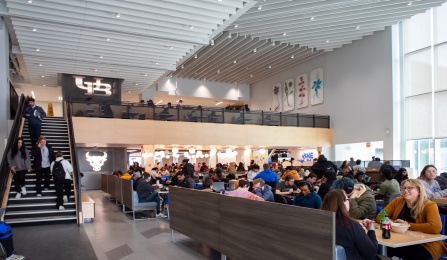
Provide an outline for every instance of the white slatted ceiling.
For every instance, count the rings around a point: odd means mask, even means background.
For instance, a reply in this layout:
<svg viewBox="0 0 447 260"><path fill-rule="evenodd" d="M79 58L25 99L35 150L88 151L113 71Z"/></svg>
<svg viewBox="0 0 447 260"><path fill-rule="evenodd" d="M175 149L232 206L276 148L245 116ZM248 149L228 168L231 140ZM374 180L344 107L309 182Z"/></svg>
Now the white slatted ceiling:
<svg viewBox="0 0 447 260"><path fill-rule="evenodd" d="M32 85L57 86L58 73L70 73L120 78L125 79L122 90L142 91L168 71L175 70L175 64L197 46L209 44L209 35L245 5L242 0L211 1L205 0L35 0L30 4L25 0L1 0L6 4L20 48L19 54L23 54Z"/></svg>

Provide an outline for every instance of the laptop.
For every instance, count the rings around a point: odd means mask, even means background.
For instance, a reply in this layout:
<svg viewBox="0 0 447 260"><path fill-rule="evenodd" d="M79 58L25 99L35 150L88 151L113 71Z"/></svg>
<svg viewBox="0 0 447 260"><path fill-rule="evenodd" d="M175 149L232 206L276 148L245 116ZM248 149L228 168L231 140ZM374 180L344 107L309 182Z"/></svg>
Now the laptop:
<svg viewBox="0 0 447 260"><path fill-rule="evenodd" d="M219 191L226 188L225 187L224 182L214 182L213 185L213 190L217 192L221 192Z"/></svg>

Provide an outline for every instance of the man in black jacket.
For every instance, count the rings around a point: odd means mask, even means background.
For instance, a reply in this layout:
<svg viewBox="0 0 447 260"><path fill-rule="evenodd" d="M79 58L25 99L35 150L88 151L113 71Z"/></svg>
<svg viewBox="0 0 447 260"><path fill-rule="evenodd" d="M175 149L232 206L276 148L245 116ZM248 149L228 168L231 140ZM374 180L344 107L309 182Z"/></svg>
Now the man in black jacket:
<svg viewBox="0 0 447 260"><path fill-rule="evenodd" d="M54 152L51 146L46 142L46 138L44 136L40 136L38 142L37 146L33 147L30 154L34 157L33 166L34 170L35 168L36 176L36 197L42 197L42 189L41 184L44 177L44 189L49 191L51 176L50 167L51 163L55 160Z"/></svg>
<svg viewBox="0 0 447 260"><path fill-rule="evenodd" d="M193 179L194 179L194 167L190 162L189 164L189 159L183 159L182 164L182 169L181 171L185 173L187 175Z"/></svg>
<svg viewBox="0 0 447 260"><path fill-rule="evenodd" d="M136 181L136 189L140 203L149 202L156 202L156 211L157 213L156 217L161 218L166 216L160 212L160 198L158 192L155 191L155 188L146 180L150 179L150 174L146 173L144 173L142 177L138 178Z"/></svg>
<svg viewBox="0 0 447 260"><path fill-rule="evenodd" d="M337 170L337 166L333 163L332 162L327 160L327 158L323 155L321 154L318 158L317 162L311 167L312 172L316 174L318 177L318 179L321 179L324 173L328 171L331 171L336 172Z"/></svg>
<svg viewBox="0 0 447 260"><path fill-rule="evenodd" d="M28 98L28 107L26 107L24 112L23 115L24 118L28 119L28 128L31 140L31 144L33 148L36 145L37 141L41 134L41 129L42 119L46 117L46 114L42 107L35 105L35 101L34 98Z"/></svg>
<svg viewBox="0 0 447 260"><path fill-rule="evenodd" d="M194 180L190 177L184 172L182 171L177 174L178 182L178 186L187 188L194 189L196 184Z"/></svg>

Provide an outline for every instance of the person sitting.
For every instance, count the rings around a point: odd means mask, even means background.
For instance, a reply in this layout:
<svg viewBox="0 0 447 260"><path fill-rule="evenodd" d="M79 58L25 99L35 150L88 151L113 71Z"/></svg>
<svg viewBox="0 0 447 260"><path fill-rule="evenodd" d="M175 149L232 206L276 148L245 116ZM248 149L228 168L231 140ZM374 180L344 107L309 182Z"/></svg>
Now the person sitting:
<svg viewBox="0 0 447 260"><path fill-rule="evenodd" d="M209 178L205 180L202 185L202 189L200 190L207 192L214 192L213 189L213 184L214 182L210 179Z"/></svg>
<svg viewBox="0 0 447 260"><path fill-rule="evenodd" d="M394 177L399 184L401 185L402 181L409 179L408 174L406 168L400 168L398 171L398 172Z"/></svg>
<svg viewBox="0 0 447 260"><path fill-rule="evenodd" d="M349 214L350 208L349 198L343 190L333 190L327 193L322 203L321 209L328 211L335 212L335 225L336 229L335 238L336 238L335 243L341 246L345 249L346 259L374 259L378 248L378 244L374 228L374 224L370 219L365 219L360 223L352 219ZM366 234L364 228L368 229Z"/></svg>
<svg viewBox="0 0 447 260"><path fill-rule="evenodd" d="M315 184L317 184L317 180L318 176L313 172L309 174L305 179L306 180L312 184L314 189L314 191L318 191L319 187Z"/></svg>
<svg viewBox="0 0 447 260"><path fill-rule="evenodd" d="M262 198L266 201L274 202L274 196L272 192L272 188L269 185L265 184L264 180L260 178L258 178L253 180L253 193Z"/></svg>
<svg viewBox="0 0 447 260"><path fill-rule="evenodd" d="M389 199L392 194L399 194L400 192L400 187L398 182L394 179L393 178L391 174L391 170L387 168L386 168L382 170L381 174L381 178L384 179L384 180L380 186L380 189L378 193L375 197L377 199L382 199L383 197L384 202L384 206L385 206L389 203Z"/></svg>
<svg viewBox="0 0 447 260"><path fill-rule="evenodd" d="M217 120L217 116L215 112L216 111L212 111L208 116L207 119L208 117L208 122L216 122Z"/></svg>
<svg viewBox="0 0 447 260"><path fill-rule="evenodd" d="M428 200L425 189L425 185L419 179L409 179L403 181L401 190L402 196L395 199L384 208L392 221L410 225L409 230L432 234L439 234L442 228L442 224L438 209L437 204ZM442 241L436 241L422 244L395 248L389 248L388 252L388 256L398 256L402 259L439 259L441 255L447 253L447 249ZM376 221L380 221L381 214L379 213L376 218Z"/></svg>
<svg viewBox="0 0 447 260"><path fill-rule="evenodd" d="M197 122L198 120L198 116L195 109L194 109L187 115L187 119L190 121L194 121Z"/></svg>
<svg viewBox="0 0 447 260"><path fill-rule="evenodd" d="M211 178L212 180L216 182L217 181L221 181L222 179L222 170L221 168L217 168L214 174Z"/></svg>
<svg viewBox="0 0 447 260"><path fill-rule="evenodd" d="M203 172L207 172L209 169L209 168L204 161L200 167L200 170L199 171L203 173Z"/></svg>
<svg viewBox="0 0 447 260"><path fill-rule="evenodd" d="M270 170L270 166L268 163L264 163L263 166L264 171L261 172L253 178L256 179L260 178L262 179L266 182L278 182L278 178L277 174Z"/></svg>
<svg viewBox="0 0 447 260"><path fill-rule="evenodd" d="M151 99L147 101L147 106L150 107L154 107L154 103L153 100L152 101Z"/></svg>
<svg viewBox="0 0 447 260"><path fill-rule="evenodd" d="M227 174L226 179L232 180L236 179L235 173L233 172L231 172Z"/></svg>
<svg viewBox="0 0 447 260"><path fill-rule="evenodd" d="M391 171L393 175L398 173L397 172L396 169L391 165L391 161L387 160L386 160L383 162L385 163L380 166L379 172L382 172L384 168L385 169L390 169L390 171Z"/></svg>
<svg viewBox="0 0 447 260"><path fill-rule="evenodd" d="M212 178L210 177L214 174L214 170L212 169L211 169L207 172L209 173L205 173L202 178L202 181L204 181L208 178Z"/></svg>
<svg viewBox="0 0 447 260"><path fill-rule="evenodd" d="M336 176L335 172L332 171L328 171L323 174L323 182L320 186L319 190L318 191L318 195L320 196L321 200L323 200L326 194L329 192L332 185L336 180Z"/></svg>
<svg viewBox="0 0 447 260"><path fill-rule="evenodd" d="M260 165L254 164L251 166L251 170L248 172L247 177L248 180L252 180L258 175L260 167L258 166Z"/></svg>
<svg viewBox="0 0 447 260"><path fill-rule="evenodd" d="M372 190L368 187L362 184L354 184L353 180L347 177L342 177L333 183L332 189L337 189L344 190L350 199L350 207L349 211L352 218L357 219L371 219L375 218L376 214L376 202Z"/></svg>
<svg viewBox="0 0 447 260"><path fill-rule="evenodd" d="M285 180L287 176L289 176L293 177L294 180L301 180L301 179L297 171L292 169L292 167L291 166L287 166L285 171L281 178L283 180Z"/></svg>
<svg viewBox="0 0 447 260"><path fill-rule="evenodd" d="M195 183L194 179L192 178L184 172L182 171L177 174L178 182L178 186L186 188L194 189L196 184Z"/></svg>
<svg viewBox="0 0 447 260"><path fill-rule="evenodd" d="M357 164L351 168L353 168L353 172L356 173L360 172L365 173L366 173L366 170L364 166L362 165L361 164L362 161L359 159L357 159L355 163Z"/></svg>
<svg viewBox="0 0 447 260"><path fill-rule="evenodd" d="M131 176L133 173L132 169L131 171L130 169L129 171L123 174L122 175L120 178L126 180L130 180Z"/></svg>
<svg viewBox="0 0 447 260"><path fill-rule="evenodd" d="M244 163L240 162L239 163L237 169L237 171L245 171Z"/></svg>
<svg viewBox="0 0 447 260"><path fill-rule="evenodd" d="M165 120L165 122L168 118L168 116L166 116L170 114L169 112L169 108L167 107L163 109L159 114L159 120Z"/></svg>
<svg viewBox="0 0 447 260"><path fill-rule="evenodd" d="M306 181L300 181L298 184L298 188L301 192L295 196L293 203L293 205L298 206L316 209L320 209L322 202L322 201L319 195L315 192L313 190L312 184Z"/></svg>
<svg viewBox="0 0 447 260"><path fill-rule="evenodd" d="M160 208L160 198L158 192L156 192L154 188L154 187L146 180L150 178L150 174L146 173L141 177L136 180L136 191L138 195L139 201L140 203L149 202L156 202L156 217L159 218L165 217L165 215L161 213Z"/></svg>
<svg viewBox="0 0 447 260"><path fill-rule="evenodd" d="M447 195L447 189L443 189L442 191L438 182L435 178L437 177L437 168L433 165L426 165L422 170L418 179L423 183L425 189L426 195L429 200L431 200L434 198L446 197Z"/></svg>
<svg viewBox="0 0 447 260"><path fill-rule="evenodd" d="M237 189L229 192L228 195L228 196L244 198L251 199L251 200L264 201L264 199L248 191L250 186L248 181L244 179L239 179L238 182Z"/></svg>
<svg viewBox="0 0 447 260"><path fill-rule="evenodd" d="M294 184L295 178L294 180L293 176L290 175L286 177L284 182L278 182L277 186L276 187L275 194L282 195L289 195L293 193L294 191L298 190L298 187Z"/></svg>
<svg viewBox="0 0 447 260"><path fill-rule="evenodd" d="M354 181L357 183L365 184L365 175L364 173L359 171L359 172L356 173L354 177Z"/></svg>

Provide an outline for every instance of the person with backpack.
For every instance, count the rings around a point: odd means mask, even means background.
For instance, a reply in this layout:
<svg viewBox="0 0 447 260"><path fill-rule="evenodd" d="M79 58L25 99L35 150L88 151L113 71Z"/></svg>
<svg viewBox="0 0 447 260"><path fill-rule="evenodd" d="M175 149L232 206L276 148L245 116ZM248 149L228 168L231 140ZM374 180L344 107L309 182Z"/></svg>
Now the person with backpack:
<svg viewBox="0 0 447 260"><path fill-rule="evenodd" d="M64 203L67 203L70 196L71 190L72 179L71 175L73 171L73 167L68 161L63 159L63 152L59 151L56 154L56 161L52 162L50 167L53 178L55 185L56 192L57 198L57 203L56 207L60 210L65 210Z"/></svg>
<svg viewBox="0 0 447 260"><path fill-rule="evenodd" d="M320 179L322 178L324 173L327 172L334 172L334 174L337 170L337 166L333 163L330 161L328 161L326 157L322 154L318 157L318 158L317 162L311 167L311 171L317 175L319 180Z"/></svg>
<svg viewBox="0 0 447 260"><path fill-rule="evenodd" d="M3 247L6 254L6 260L23 260L26 258L22 255L18 255L15 250L14 248L13 239L13 233L10 226L4 222L0 220L0 242Z"/></svg>

